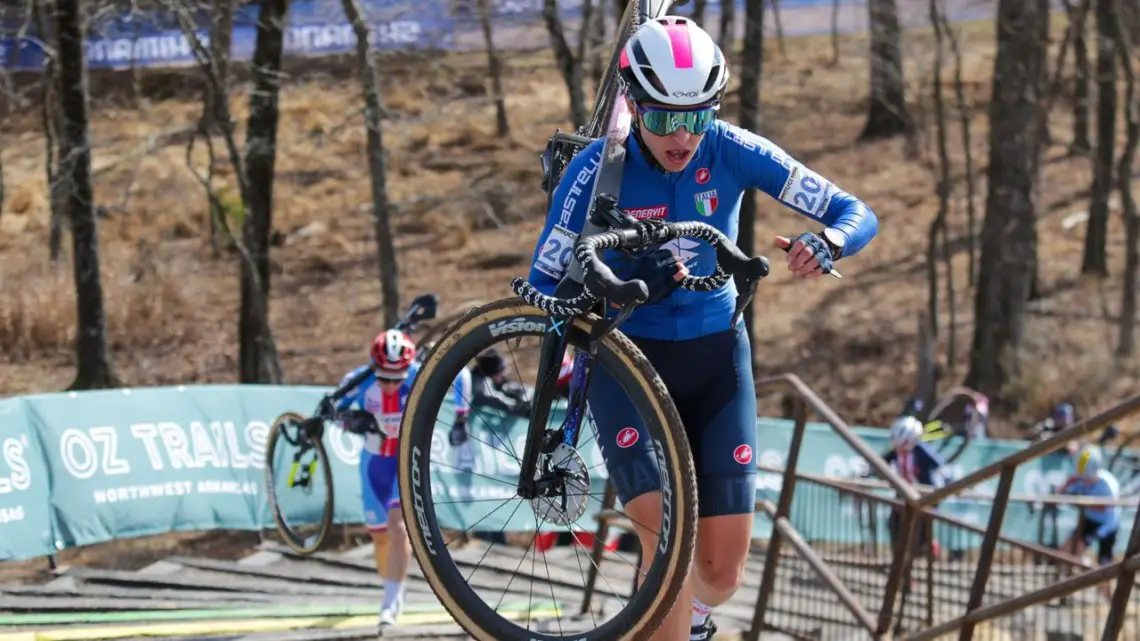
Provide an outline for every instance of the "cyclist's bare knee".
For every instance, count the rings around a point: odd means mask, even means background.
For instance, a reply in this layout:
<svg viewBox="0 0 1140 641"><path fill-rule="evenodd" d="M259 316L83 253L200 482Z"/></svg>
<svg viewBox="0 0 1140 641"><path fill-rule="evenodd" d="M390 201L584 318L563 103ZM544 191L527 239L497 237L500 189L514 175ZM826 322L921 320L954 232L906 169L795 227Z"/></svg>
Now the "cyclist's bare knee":
<svg viewBox="0 0 1140 641"><path fill-rule="evenodd" d="M410 550L410 541L405 523L399 506L392 508L389 512L389 530L391 541L402 549Z"/></svg>
<svg viewBox="0 0 1140 641"><path fill-rule="evenodd" d="M387 546L389 539L389 535L388 528L384 530L376 531L370 531L369 533L375 546L382 548Z"/></svg>
<svg viewBox="0 0 1140 641"><path fill-rule="evenodd" d="M698 523L697 543L695 563L697 598L710 605L716 605L731 597L742 583L751 538L752 514L735 514L700 519Z"/></svg>

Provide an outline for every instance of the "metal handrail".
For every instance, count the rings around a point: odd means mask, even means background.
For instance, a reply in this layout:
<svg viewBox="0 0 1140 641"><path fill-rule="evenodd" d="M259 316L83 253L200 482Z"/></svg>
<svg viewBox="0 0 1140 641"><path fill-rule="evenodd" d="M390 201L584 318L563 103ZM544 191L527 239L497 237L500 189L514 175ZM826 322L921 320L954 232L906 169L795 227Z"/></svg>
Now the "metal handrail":
<svg viewBox="0 0 1140 641"><path fill-rule="evenodd" d="M870 466L909 504L915 504L921 497L918 492L887 464L882 459L856 432L809 387L795 374L783 374L756 381L755 388L757 397L781 391L793 391L800 401L807 405L846 442L867 461Z"/></svg>
<svg viewBox="0 0 1140 641"><path fill-rule="evenodd" d="M918 503L924 507L936 504L961 491L975 486L1000 474L1004 468L1017 466L1023 463L1046 455L1064 447L1068 442L1092 432L1097 431L1130 415L1140 411L1140 393L1104 411L1059 432L1047 439L1033 443L1026 448L973 472L922 497Z"/></svg>

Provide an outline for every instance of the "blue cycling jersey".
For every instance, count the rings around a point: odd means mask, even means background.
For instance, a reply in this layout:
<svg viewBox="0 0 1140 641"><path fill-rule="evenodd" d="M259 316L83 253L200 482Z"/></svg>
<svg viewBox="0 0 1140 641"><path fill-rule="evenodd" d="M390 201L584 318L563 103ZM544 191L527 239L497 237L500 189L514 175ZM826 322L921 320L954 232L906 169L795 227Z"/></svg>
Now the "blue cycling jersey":
<svg viewBox="0 0 1140 641"><path fill-rule="evenodd" d="M1061 492L1067 494L1110 499L1119 499L1119 483L1113 474L1106 470L1099 470L1096 478L1090 481L1077 477L1070 478L1062 488ZM1104 506L1102 507L1084 507L1085 518L1097 524L1096 535L1101 538L1119 529L1121 510L1120 506Z"/></svg>
<svg viewBox="0 0 1140 641"><path fill-rule="evenodd" d="M682 172L666 173L651 166L638 147L636 136L630 135L618 207L638 219L654 218L672 222L701 220L717 228L735 243L737 239L740 202L748 188L758 188L789 208L836 231L846 239L843 256L852 256L866 246L877 232L877 218L870 208L799 162L769 140L721 120L706 133L689 165ZM571 160L552 200L552 206L534 253L529 281L542 292L551 295L569 265L573 245L583 228L604 141L595 140ZM708 293L678 289L659 303L638 307L622 326L623 333L658 340L687 340L727 330L738 292L731 280L726 286ZM715 267L715 249L704 243L683 237L666 245L696 275L710 275ZM603 258L619 277L628 278L612 251Z"/></svg>
<svg viewBox="0 0 1140 641"><path fill-rule="evenodd" d="M908 452L901 452L897 449L892 449L882 456L884 461L890 465L908 482L935 487L941 486L944 480L943 472L945 462L941 455L925 443L920 443Z"/></svg>

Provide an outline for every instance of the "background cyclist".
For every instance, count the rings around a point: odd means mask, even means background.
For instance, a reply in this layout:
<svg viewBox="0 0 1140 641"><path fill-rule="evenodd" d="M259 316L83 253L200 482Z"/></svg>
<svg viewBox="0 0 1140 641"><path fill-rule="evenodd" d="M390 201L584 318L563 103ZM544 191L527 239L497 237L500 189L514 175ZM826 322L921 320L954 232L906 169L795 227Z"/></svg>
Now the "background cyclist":
<svg viewBox="0 0 1140 641"><path fill-rule="evenodd" d="M370 348L370 364L352 370L342 381L333 397L338 398L334 408L339 414L354 405L374 416L381 433L349 425L345 430L365 434L359 464L363 509L366 523L373 542L376 566L384 582L384 596L379 615L379 626L394 625L403 608L403 591L411 551L406 528L402 518L396 476L399 427L410 388L419 369L414 343L403 331L391 329L377 335ZM451 440L466 443L466 425L470 392L470 376L465 368L453 385L455 393L456 418ZM366 420L360 414L350 415L356 421Z"/></svg>
<svg viewBox="0 0 1140 641"><path fill-rule="evenodd" d="M1085 551L1095 540L1098 544L1097 557L1101 565L1111 563L1120 523L1121 507L1113 505L1080 507L1084 518L1079 530L1075 530L1066 540L1064 550L1075 550L1078 556L1083 555ZM1103 457L1100 448L1093 445L1084 445L1076 457L1076 473L1057 492L1063 494L1099 497L1114 500L1119 498L1119 485L1114 475L1104 467ZM1099 590L1105 599L1110 599L1110 583L1106 582L1099 585Z"/></svg>
<svg viewBox="0 0 1140 641"><path fill-rule="evenodd" d="M786 266L797 277L816 278L829 271L834 261L855 254L868 244L877 231L877 218L867 206L797 161L769 140L716 119L728 79L725 57L709 35L688 18L669 16L642 24L624 46L619 69L633 118L618 206L634 218L708 222L736 241L741 199L749 188L760 189L787 207L825 226L820 233L804 233L793 239L775 236L775 245L787 249ZM713 293L676 290L686 273L709 275L715 264L715 250L704 244L681 239L628 261L610 251L605 260L621 278L639 277L648 284L651 298L628 318L621 329L636 343L662 377L688 432L697 474L699 522L694 564L675 607L655 639L708 639L715 631L710 610L730 599L742 582L751 536L755 497L755 402L751 352L743 322L729 327L737 293L732 282ZM600 447L626 513L636 525L662 523L660 483L648 433L628 398L608 371L594 370L587 400L598 427ZM603 142L599 140L586 147L570 162L553 197L552 207L534 252L529 279L542 292L552 294L570 262L561 260L579 236L587 213ZM656 547L656 527L636 526L643 551ZM654 556L646 554L643 570L649 569Z"/></svg>
<svg viewBox="0 0 1140 641"><path fill-rule="evenodd" d="M923 441L925 430L922 422L914 416L904 415L896 419L891 425L889 434L891 449L882 457L907 483L936 487L942 485L944 479L943 470L945 463L941 456ZM932 540L928 519L919 523L918 552L924 551L929 543L932 555L938 556L939 552L938 542ZM893 547L900 524L900 514L898 510L892 510L887 525Z"/></svg>

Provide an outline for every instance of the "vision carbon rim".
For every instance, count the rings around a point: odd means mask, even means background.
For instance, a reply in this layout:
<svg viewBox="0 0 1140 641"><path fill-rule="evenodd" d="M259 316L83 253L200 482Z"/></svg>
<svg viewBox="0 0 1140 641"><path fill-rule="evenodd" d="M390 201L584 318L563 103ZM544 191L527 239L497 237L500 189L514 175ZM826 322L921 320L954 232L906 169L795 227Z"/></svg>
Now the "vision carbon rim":
<svg viewBox="0 0 1140 641"><path fill-rule="evenodd" d="M310 554L321 548L331 529L334 512L334 495L331 467L322 440L310 440L303 435L300 426L304 418L297 413L287 412L278 417L272 425L266 449L265 467L267 495L271 511L279 533L288 546L300 554ZM315 529L303 530L304 525L315 525Z"/></svg>
<svg viewBox="0 0 1140 641"><path fill-rule="evenodd" d="M594 641L645 639L659 626L675 602L691 563L695 533L695 477L691 456L681 422L661 380L640 351L620 332L611 332L597 348L596 362L618 381L646 424L651 439L655 442L663 489L661 537L651 567L643 576L642 586L611 619L590 629L559 630L559 634L524 628L503 616L476 594L467 572L459 567L441 530L441 512L437 511L437 496L448 497L449 487L433 487L431 472L434 434L443 433L446 442L446 425L438 425L437 416L460 369L490 343L522 337L539 338L551 327L551 318L517 299L506 299L473 310L451 328L423 366L413 385L400 429L399 478L402 508L412 546L425 578L445 608L472 637L483 641L582 639ZM568 331L571 346L582 349L595 316L575 319ZM577 602L560 603L565 613L577 611ZM593 530L597 523L587 518L585 528ZM545 594L550 600L553 588Z"/></svg>

